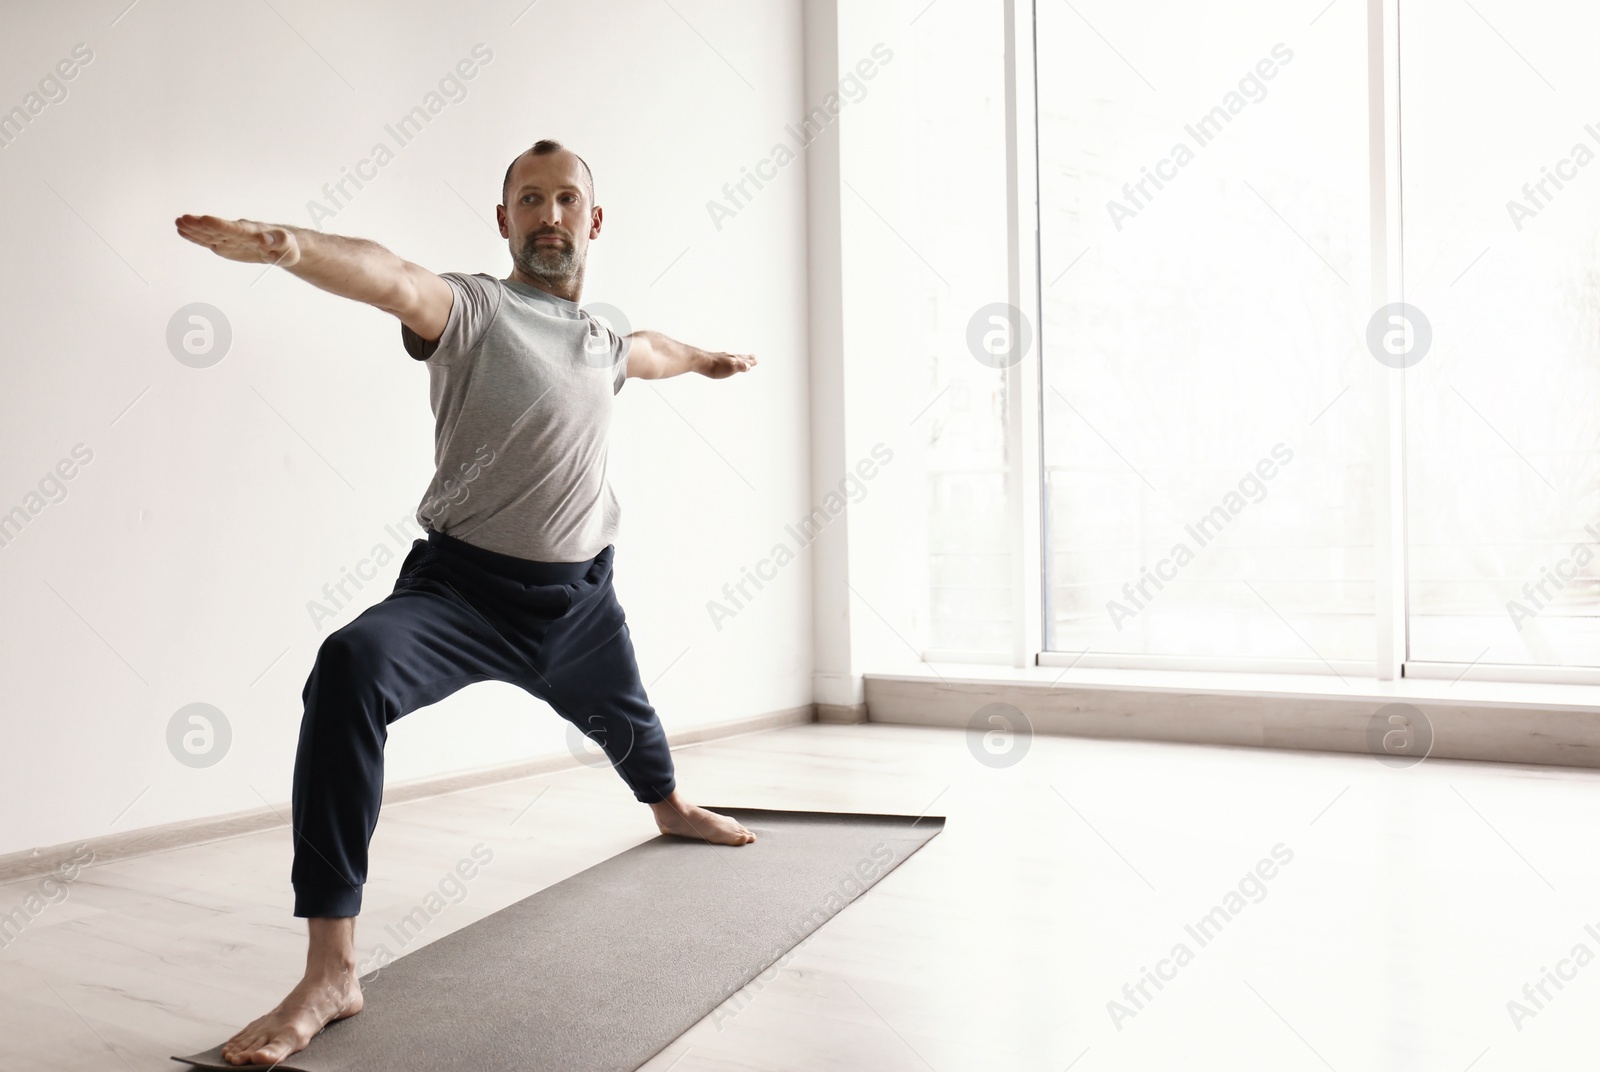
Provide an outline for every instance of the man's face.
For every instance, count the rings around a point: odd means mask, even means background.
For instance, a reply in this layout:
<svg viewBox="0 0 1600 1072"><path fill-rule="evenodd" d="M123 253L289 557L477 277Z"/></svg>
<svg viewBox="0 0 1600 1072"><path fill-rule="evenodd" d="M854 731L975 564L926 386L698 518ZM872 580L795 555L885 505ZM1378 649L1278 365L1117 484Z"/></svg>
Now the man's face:
<svg viewBox="0 0 1600 1072"><path fill-rule="evenodd" d="M572 152L561 150L543 155L523 154L514 166L505 204L497 209L501 233L507 238L514 261L525 274L553 286L567 286L581 277L589 241L600 233L601 211L590 203L591 197L581 164Z"/></svg>

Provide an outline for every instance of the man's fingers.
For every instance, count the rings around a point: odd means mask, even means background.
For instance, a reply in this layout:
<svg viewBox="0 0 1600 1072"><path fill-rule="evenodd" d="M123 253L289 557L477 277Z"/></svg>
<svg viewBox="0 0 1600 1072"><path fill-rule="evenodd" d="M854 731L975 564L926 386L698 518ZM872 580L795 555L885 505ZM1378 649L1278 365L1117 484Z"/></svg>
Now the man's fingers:
<svg viewBox="0 0 1600 1072"><path fill-rule="evenodd" d="M720 356L724 359L724 367L719 378L747 371L757 363L754 355L724 353Z"/></svg>
<svg viewBox="0 0 1600 1072"><path fill-rule="evenodd" d="M180 233L185 231L213 238L246 238L258 232L262 229L251 221L243 220L228 221L212 216L185 215L177 218L176 223Z"/></svg>
<svg viewBox="0 0 1600 1072"><path fill-rule="evenodd" d="M200 233L226 234L233 227L229 222L213 216L203 215L185 215L178 217L176 222L180 230L188 230Z"/></svg>
<svg viewBox="0 0 1600 1072"><path fill-rule="evenodd" d="M715 378L723 378L748 370L756 365L757 361L754 355L725 353L718 355L722 359L718 368L710 374Z"/></svg>
<svg viewBox="0 0 1600 1072"><path fill-rule="evenodd" d="M228 223L213 216L180 216L175 223L181 236L202 244L213 245L239 237L239 230Z"/></svg>
<svg viewBox="0 0 1600 1072"><path fill-rule="evenodd" d="M180 236L208 248L226 258L246 262L296 263L299 257L287 228L270 226L244 219L228 220L206 215L185 215L177 218L175 223Z"/></svg>
<svg viewBox="0 0 1600 1072"><path fill-rule="evenodd" d="M190 241L213 249L222 238L221 233L198 223L188 221L184 218L180 218L177 222L177 231L180 236Z"/></svg>

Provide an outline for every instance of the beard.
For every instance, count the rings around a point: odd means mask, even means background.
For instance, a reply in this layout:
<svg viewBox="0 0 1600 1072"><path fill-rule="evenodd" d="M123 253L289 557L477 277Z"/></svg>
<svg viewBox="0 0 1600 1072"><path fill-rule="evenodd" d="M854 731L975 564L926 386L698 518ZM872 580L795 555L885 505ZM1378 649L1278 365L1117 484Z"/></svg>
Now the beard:
<svg viewBox="0 0 1600 1072"><path fill-rule="evenodd" d="M538 238L547 236L549 232L542 234L529 234L515 257L518 267L528 276L553 285L564 285L573 281L582 268L582 263L572 242L563 235L557 235L563 240L561 245L539 245Z"/></svg>

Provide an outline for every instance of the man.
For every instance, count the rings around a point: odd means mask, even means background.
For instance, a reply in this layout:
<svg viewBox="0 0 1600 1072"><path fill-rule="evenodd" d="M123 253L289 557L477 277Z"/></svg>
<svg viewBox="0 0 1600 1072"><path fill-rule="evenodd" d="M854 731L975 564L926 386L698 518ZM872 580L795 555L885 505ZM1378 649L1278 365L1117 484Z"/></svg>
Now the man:
<svg viewBox="0 0 1600 1072"><path fill-rule="evenodd" d="M598 744L663 833L740 846L755 836L736 821L691 805L678 792L663 729L643 690L623 613L611 584L619 507L605 476L612 397L627 377L656 379L692 371L720 379L754 367L754 356L702 351L647 330L620 337L578 307L589 241L600 236L602 217L586 162L556 142L542 139L510 163L496 214L515 266L507 279L457 273L434 274L373 243L290 226L187 215L176 219L178 234L231 260L275 264L321 288L396 315L408 354L427 363L436 429L436 471L417 514L428 535L415 541L389 596L325 639L306 685L292 793L295 915L308 919L310 942L304 978L276 1008L238 1033L223 1048L230 1063L277 1063L301 1049L329 1022L359 1013L362 1005L353 934L381 797L387 724L479 680L509 680L544 700Z"/></svg>

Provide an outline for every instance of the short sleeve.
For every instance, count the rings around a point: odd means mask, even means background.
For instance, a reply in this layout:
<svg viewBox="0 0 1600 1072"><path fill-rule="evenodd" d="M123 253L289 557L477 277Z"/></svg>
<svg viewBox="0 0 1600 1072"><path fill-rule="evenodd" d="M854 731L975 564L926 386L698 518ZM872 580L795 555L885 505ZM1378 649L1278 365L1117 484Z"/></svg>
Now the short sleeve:
<svg viewBox="0 0 1600 1072"><path fill-rule="evenodd" d="M452 289L453 299L446 325L439 339L434 341L424 340L407 325L402 324L402 342L411 358L446 366L473 352L481 341L499 308L502 292L499 282L488 275L447 272L440 275Z"/></svg>
<svg viewBox="0 0 1600 1072"><path fill-rule="evenodd" d="M614 394L619 392L627 377L627 359L631 346L631 338L627 336L619 336L607 325L599 321L594 321L605 333L610 342L610 352L614 376Z"/></svg>

